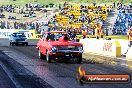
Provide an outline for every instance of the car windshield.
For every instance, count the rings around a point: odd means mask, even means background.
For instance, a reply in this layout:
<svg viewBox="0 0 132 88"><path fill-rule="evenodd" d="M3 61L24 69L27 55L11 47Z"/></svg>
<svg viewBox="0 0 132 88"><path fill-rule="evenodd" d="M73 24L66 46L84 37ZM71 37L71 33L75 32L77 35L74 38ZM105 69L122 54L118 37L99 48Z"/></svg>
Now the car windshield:
<svg viewBox="0 0 132 88"><path fill-rule="evenodd" d="M16 37L26 37L24 33L13 33L13 36Z"/></svg>
<svg viewBox="0 0 132 88"><path fill-rule="evenodd" d="M61 37L67 34L55 33L57 34L48 34L47 38L53 41L57 40Z"/></svg>

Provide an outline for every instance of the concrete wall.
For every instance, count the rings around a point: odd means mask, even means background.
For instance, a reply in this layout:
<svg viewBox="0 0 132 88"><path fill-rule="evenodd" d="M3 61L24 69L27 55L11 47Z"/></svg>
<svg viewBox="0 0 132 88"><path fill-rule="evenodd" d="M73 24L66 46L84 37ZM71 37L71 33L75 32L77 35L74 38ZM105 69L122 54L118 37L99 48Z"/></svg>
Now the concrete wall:
<svg viewBox="0 0 132 88"><path fill-rule="evenodd" d="M128 67L132 68L132 46L128 51L127 55L126 53L126 58Z"/></svg>
<svg viewBox="0 0 132 88"><path fill-rule="evenodd" d="M87 38L85 39L80 39L80 41L83 45L84 51L88 53L94 53L100 55L110 56L117 57L121 57L121 47L119 42L114 40L105 40L101 39L97 40L98 39L91 39Z"/></svg>

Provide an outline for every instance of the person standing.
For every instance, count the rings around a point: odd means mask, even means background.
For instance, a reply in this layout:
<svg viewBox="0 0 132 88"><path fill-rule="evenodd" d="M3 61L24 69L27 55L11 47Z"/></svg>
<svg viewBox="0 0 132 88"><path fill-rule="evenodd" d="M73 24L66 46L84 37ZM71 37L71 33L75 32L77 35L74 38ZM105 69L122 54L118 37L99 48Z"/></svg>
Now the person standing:
<svg viewBox="0 0 132 88"><path fill-rule="evenodd" d="M87 33L84 29L82 32L83 38L84 40L86 37Z"/></svg>
<svg viewBox="0 0 132 88"><path fill-rule="evenodd" d="M132 47L132 25L131 27L128 31L127 36L128 34L128 47L129 47L126 52L125 54L127 54L128 50Z"/></svg>
<svg viewBox="0 0 132 88"><path fill-rule="evenodd" d="M95 29L95 33L96 39L99 39L101 28L100 24L98 22Z"/></svg>
<svg viewBox="0 0 132 88"><path fill-rule="evenodd" d="M128 36L129 42L128 46L131 47L132 45L132 25L131 27L128 31Z"/></svg>
<svg viewBox="0 0 132 88"><path fill-rule="evenodd" d="M104 31L101 29L100 30L100 36L102 39L104 35Z"/></svg>

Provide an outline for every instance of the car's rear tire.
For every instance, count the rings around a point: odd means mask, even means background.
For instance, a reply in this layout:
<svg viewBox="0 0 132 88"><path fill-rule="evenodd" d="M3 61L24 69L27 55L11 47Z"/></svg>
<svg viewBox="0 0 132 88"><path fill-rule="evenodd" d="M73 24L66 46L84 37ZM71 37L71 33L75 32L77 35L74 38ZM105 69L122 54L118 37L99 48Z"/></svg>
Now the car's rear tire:
<svg viewBox="0 0 132 88"><path fill-rule="evenodd" d="M39 51L39 59L44 59L44 55L40 52L40 49Z"/></svg>
<svg viewBox="0 0 132 88"><path fill-rule="evenodd" d="M78 55L77 59L77 63L80 64L81 64L82 60L82 54Z"/></svg>
<svg viewBox="0 0 132 88"><path fill-rule="evenodd" d="M52 56L50 55L49 54L47 50L46 55L46 61L49 63L51 63L51 60Z"/></svg>

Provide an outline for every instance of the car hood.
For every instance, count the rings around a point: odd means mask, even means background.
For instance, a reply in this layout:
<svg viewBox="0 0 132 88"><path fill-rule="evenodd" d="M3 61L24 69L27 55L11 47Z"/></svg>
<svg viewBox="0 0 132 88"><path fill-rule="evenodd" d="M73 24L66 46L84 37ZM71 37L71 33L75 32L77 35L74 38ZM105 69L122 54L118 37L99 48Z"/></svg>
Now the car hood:
<svg viewBox="0 0 132 88"><path fill-rule="evenodd" d="M13 37L13 39L26 39L26 37Z"/></svg>
<svg viewBox="0 0 132 88"><path fill-rule="evenodd" d="M82 46L82 44L78 42L70 41L69 40L67 36L64 36L60 37L58 41L52 41L49 43L53 46Z"/></svg>
<svg viewBox="0 0 132 88"><path fill-rule="evenodd" d="M51 41L48 43L52 46L82 46L82 43L70 41Z"/></svg>

